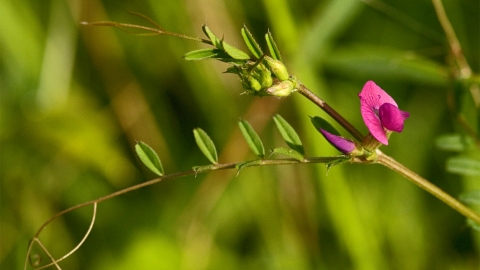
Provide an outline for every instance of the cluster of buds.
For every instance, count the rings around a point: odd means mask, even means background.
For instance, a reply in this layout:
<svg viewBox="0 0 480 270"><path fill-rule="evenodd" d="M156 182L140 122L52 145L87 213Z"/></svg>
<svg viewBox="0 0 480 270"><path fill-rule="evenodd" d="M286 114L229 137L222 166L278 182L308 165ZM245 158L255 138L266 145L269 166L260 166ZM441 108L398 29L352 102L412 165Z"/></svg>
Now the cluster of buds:
<svg viewBox="0 0 480 270"><path fill-rule="evenodd" d="M260 96L267 96L286 97L296 90L297 84L295 77L290 77L284 64L279 60L274 59L268 56L265 56L256 62L249 61L246 63L241 65L235 64L227 70L227 73L233 73L238 75L243 87L247 93Z"/></svg>

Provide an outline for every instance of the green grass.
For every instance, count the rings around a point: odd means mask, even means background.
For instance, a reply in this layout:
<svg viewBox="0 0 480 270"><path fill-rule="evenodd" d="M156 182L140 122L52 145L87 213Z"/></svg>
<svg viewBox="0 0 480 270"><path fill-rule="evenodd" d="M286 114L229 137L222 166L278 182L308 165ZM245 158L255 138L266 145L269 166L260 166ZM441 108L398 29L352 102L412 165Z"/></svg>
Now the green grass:
<svg viewBox="0 0 480 270"><path fill-rule="evenodd" d="M391 95L402 109L411 112L403 133L391 135L390 145L381 149L457 198L462 191L480 188L478 178L458 176L445 171L446 158L455 155L434 148L435 137L459 130L448 109L448 95L453 83L446 39L431 3L427 1L384 1L390 8L367 5L360 1L209 1L210 7L199 1L98 1L42 2L5 0L0 9L0 186L0 269L22 269L29 240L43 222L56 213L69 207L154 178L135 155L135 141L144 141L158 152L166 174L209 164L196 145L192 130L200 126L215 143L220 163L255 159L238 128L238 119L246 119L261 137L266 150L286 146L276 128L272 117L278 112L296 129L309 156L325 156L338 154L311 125L309 116L328 117L298 94L281 100L243 95L240 82L234 75L222 73L229 65L210 61L189 62L181 58L187 52L208 46L172 37L137 37L112 28L81 26L78 22L110 20L147 25L144 21L125 12L129 10L148 15L165 29L204 38L200 25L206 23L219 36L235 47L246 50L239 30L245 24L266 52L263 35L270 30L291 73L326 101L365 134L357 96L366 80L373 80ZM345 165L332 168L327 175L324 165L245 168L236 178L236 171L222 171L167 181L100 203L93 232L82 247L60 265L65 269L418 269L479 269L480 235L467 227L465 218L430 195L381 166ZM444 1L447 12L473 71L479 73L480 39L478 1ZM47 228L41 239L56 258L61 257L78 243L87 229L91 216L91 207L67 214Z"/></svg>

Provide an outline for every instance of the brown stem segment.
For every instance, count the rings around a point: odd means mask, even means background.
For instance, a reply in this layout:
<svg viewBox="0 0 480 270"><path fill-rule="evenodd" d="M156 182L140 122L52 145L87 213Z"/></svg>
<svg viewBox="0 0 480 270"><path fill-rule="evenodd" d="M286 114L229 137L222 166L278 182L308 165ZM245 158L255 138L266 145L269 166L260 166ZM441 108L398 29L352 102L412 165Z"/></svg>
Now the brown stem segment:
<svg viewBox="0 0 480 270"><path fill-rule="evenodd" d="M304 96L321 108L351 134L356 140L360 142L363 140L364 136L352 125L344 118L331 107L327 103L317 96L306 87L302 84L299 84L297 91Z"/></svg>
<svg viewBox="0 0 480 270"><path fill-rule="evenodd" d="M395 160L391 157L386 155L378 149L377 152L377 163L381 164L389 168L403 176L415 184L439 199L448 205L452 208L478 224L480 224L480 215L460 202L456 199L445 192L436 186L401 164Z"/></svg>

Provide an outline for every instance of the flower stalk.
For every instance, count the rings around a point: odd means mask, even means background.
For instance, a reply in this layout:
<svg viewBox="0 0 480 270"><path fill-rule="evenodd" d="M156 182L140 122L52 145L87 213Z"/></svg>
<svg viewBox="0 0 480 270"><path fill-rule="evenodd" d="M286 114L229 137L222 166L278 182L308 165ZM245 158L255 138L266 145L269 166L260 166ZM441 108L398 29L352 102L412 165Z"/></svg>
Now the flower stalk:
<svg viewBox="0 0 480 270"><path fill-rule="evenodd" d="M398 173L406 178L421 188L433 195L452 208L466 217L480 225L480 215L468 207L427 180L423 178L400 163L396 161L396 160L377 149L377 158L376 162Z"/></svg>

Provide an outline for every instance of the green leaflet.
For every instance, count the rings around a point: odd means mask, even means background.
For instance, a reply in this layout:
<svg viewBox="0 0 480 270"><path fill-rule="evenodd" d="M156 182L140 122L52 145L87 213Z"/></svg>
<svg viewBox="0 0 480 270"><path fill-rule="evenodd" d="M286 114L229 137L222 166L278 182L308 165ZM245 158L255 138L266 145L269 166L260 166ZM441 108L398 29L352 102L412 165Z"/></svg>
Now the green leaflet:
<svg viewBox="0 0 480 270"><path fill-rule="evenodd" d="M282 147L280 147L272 150L272 154L277 154L287 156L297 160L300 161L304 160L304 156L298 152L296 150Z"/></svg>
<svg viewBox="0 0 480 270"><path fill-rule="evenodd" d="M250 58L250 56L244 52L230 45L222 40L222 46L226 53L232 57L233 58L239 60L249 60Z"/></svg>
<svg viewBox="0 0 480 270"><path fill-rule="evenodd" d="M311 121L317 130L323 129L332 134L340 136L340 134L329 122L318 116L314 116L316 117L311 117Z"/></svg>
<svg viewBox="0 0 480 270"><path fill-rule="evenodd" d="M222 43L222 41L210 30L206 24L205 23L202 27L202 29L205 34L210 40L214 46L221 50L223 50Z"/></svg>
<svg viewBox="0 0 480 270"><path fill-rule="evenodd" d="M161 177L164 173L163 168L160 160L158 156L154 150L149 146L143 142L138 142L135 146L135 150L140 159L145 166L153 172Z"/></svg>
<svg viewBox="0 0 480 270"><path fill-rule="evenodd" d="M270 53L272 57L273 58L277 60L282 61L282 59L280 53L274 40L269 30L268 32L265 36L266 40Z"/></svg>
<svg viewBox="0 0 480 270"><path fill-rule="evenodd" d="M263 159L265 155L265 152L263 144L260 138L249 123L245 120L241 120L240 122L239 120L239 126L242 133L252 151L259 157Z"/></svg>
<svg viewBox="0 0 480 270"><path fill-rule="evenodd" d="M453 157L448 159L447 161L446 168L448 172L464 175L476 176L479 175L480 177L480 160L478 160L471 158L463 156L459 156L457 157Z"/></svg>
<svg viewBox="0 0 480 270"><path fill-rule="evenodd" d="M466 192L465 192L460 195L459 198L462 202L469 204L476 205L480 205L480 190L471 190Z"/></svg>
<svg viewBox="0 0 480 270"><path fill-rule="evenodd" d="M202 60L207 59L226 60L231 59L232 61L231 57L222 50L218 49L201 49L199 50L191 51L184 55L184 59L189 60Z"/></svg>
<svg viewBox="0 0 480 270"><path fill-rule="evenodd" d="M193 131L196 142L199 148L209 161L215 164L219 163L218 162L218 158L215 146L213 142L210 138L206 132L199 128L197 128L193 130Z"/></svg>
<svg viewBox="0 0 480 270"><path fill-rule="evenodd" d="M255 56L256 59L259 59L263 54L263 53L260 47L246 26L245 26L241 29L241 33L244 40L251 53Z"/></svg>
<svg viewBox="0 0 480 270"><path fill-rule="evenodd" d="M298 135L291 125L282 117L278 114L274 116L274 120L277 127L286 143L291 148L302 155L306 154L305 153L304 150L303 145Z"/></svg>

